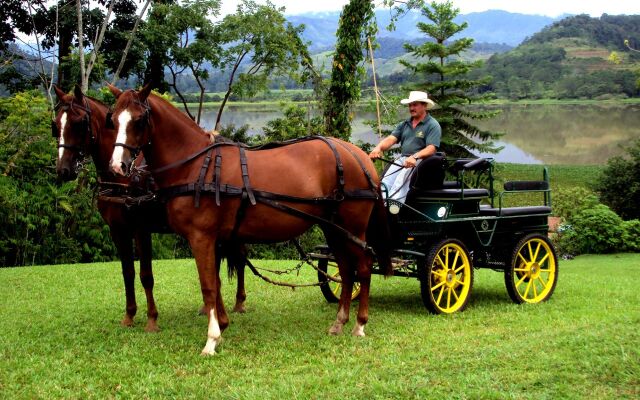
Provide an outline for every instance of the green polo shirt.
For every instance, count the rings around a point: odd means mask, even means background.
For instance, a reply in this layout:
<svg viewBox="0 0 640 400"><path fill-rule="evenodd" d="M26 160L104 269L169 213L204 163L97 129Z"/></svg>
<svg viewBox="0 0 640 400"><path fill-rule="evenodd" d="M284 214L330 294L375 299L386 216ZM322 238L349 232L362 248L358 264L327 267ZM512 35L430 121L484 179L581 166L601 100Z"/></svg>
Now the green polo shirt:
<svg viewBox="0 0 640 400"><path fill-rule="evenodd" d="M412 127L411 118L408 119L398 124L391 134L396 137L401 145L401 154L405 156L412 155L431 144L438 148L441 140L441 128L439 123L431 115L427 114L425 118L416 125L415 129Z"/></svg>

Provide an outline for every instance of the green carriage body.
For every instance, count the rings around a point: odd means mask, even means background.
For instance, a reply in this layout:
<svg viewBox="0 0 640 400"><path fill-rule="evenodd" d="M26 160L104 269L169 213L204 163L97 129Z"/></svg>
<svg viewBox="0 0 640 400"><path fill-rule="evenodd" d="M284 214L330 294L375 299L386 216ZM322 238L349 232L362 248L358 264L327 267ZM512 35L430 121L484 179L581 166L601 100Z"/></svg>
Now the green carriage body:
<svg viewBox="0 0 640 400"><path fill-rule="evenodd" d="M419 278L421 285L422 299L428 310L434 313L450 313L465 309L473 284L473 268L487 268L504 272L508 295L516 303L536 303L549 299L557 281L557 258L552 244L548 238L548 218L551 213L551 196L548 173L545 167L542 180L505 182L503 191L494 191L493 161L488 159L459 159L448 161L443 156L437 155L420 164L412 178L410 191L404 204L391 200L386 200L393 241L394 257L394 275ZM543 204L521 207L505 207L506 198L523 193L539 193ZM327 284L323 288L323 293L328 300L337 301L339 286ZM326 271L332 260L324 248L325 254L318 254L321 268ZM373 273L382 273L375 264ZM454 179L446 182L445 174ZM479 188L481 180L485 188Z"/></svg>

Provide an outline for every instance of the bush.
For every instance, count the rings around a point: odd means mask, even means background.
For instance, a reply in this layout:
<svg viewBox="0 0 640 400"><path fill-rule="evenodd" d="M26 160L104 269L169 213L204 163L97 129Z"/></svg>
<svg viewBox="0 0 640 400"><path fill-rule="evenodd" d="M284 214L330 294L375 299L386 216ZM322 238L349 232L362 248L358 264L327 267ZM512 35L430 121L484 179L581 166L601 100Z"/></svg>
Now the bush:
<svg viewBox="0 0 640 400"><path fill-rule="evenodd" d="M557 243L561 253L575 255L587 253L596 254L616 252L625 250L624 244L623 221L618 215L605 205L601 204L594 205L596 206L579 211L564 225L560 227ZM635 229L634 225L631 230Z"/></svg>
<svg viewBox="0 0 640 400"><path fill-rule="evenodd" d="M562 188L554 192L552 199L553 211L554 215L562 218L566 221L570 220L580 211L591 208L600 203L598 198L594 192L582 187L572 187L566 189Z"/></svg>
<svg viewBox="0 0 640 400"><path fill-rule="evenodd" d="M625 221L622 224L622 234L623 250L630 252L640 252L640 220L634 219L635 220Z"/></svg>
<svg viewBox="0 0 640 400"><path fill-rule="evenodd" d="M640 216L640 139L636 139L627 151L629 157L614 157L609 160L606 168L596 183L596 189L600 194L601 202L607 205L625 220L638 219Z"/></svg>

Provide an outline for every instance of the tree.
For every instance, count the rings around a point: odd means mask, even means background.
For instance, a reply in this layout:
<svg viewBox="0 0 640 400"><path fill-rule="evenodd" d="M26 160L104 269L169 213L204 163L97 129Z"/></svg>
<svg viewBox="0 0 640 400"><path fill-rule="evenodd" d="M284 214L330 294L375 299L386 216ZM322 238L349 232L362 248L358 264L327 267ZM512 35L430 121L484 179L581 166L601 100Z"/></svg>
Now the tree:
<svg viewBox="0 0 640 400"><path fill-rule="evenodd" d="M164 59L171 75L172 79L169 85L182 101L186 113L199 124L203 106L205 89L204 83L209 77L209 69L218 65L222 48L215 35L214 25L210 18L218 16L220 4L219 0L191 0L181 3L160 3L155 5L153 11L153 18L150 18L143 31L145 40L158 56ZM193 114L189 108L188 103L179 84L179 78L187 69L198 83L199 95L197 115ZM158 54L162 49L166 49L163 55Z"/></svg>
<svg viewBox="0 0 640 400"><path fill-rule="evenodd" d="M607 166L596 183L596 189L599 193L601 201L607 205L625 220L640 219L640 139L636 139L628 148L626 157L614 157L608 160Z"/></svg>
<svg viewBox="0 0 640 400"><path fill-rule="evenodd" d="M284 8L277 8L269 1L263 6L252 0L243 0L238 6L236 13L227 15L216 28L215 36L223 50L219 62L219 69L229 75L224 97L220 105L216 121L216 129L220 128L220 121L225 105L232 94L240 96L250 96L267 89L269 80L274 76L284 76L303 81L309 76L309 71L312 65L306 44L301 40L300 34L305 27L299 26L295 27L284 18Z"/></svg>
<svg viewBox="0 0 640 400"><path fill-rule="evenodd" d="M351 134L351 109L353 105L360 97L360 84L365 73L364 69L360 64L364 58L364 49L366 48L367 38L375 35L377 29L375 22L372 0L351 0L343 9L341 14L337 34L336 49L333 56L331 80L330 85L323 101L325 122L325 134L349 141Z"/></svg>
<svg viewBox="0 0 640 400"><path fill-rule="evenodd" d="M419 22L416 27L432 40L420 45L405 45L406 49L418 58L427 58L427 62L412 64L406 61L401 62L409 69L426 77L427 81L417 87L427 91L441 108L431 111L441 125L443 134L441 148L451 155L468 155L471 150L483 152L494 152L498 151L493 142L500 134L480 129L469 121L486 119L495 116L495 112L472 111L464 106L485 101L489 96L473 94L473 91L488 81L483 79L473 80L467 78L468 73L481 65L481 61L473 62L465 62L460 57L461 53L471 48L474 39L467 38L451 39L467 28L467 23L457 24L452 20L459 14L459 9L453 7L449 0L442 3L433 2L429 5L421 5L421 14L432 23Z"/></svg>

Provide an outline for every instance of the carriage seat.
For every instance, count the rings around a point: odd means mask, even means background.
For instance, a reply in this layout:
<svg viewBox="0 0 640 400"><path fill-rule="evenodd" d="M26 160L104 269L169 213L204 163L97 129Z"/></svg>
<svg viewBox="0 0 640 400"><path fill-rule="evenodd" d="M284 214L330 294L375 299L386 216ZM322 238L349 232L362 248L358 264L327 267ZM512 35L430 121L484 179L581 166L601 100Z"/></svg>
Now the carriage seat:
<svg viewBox="0 0 640 400"><path fill-rule="evenodd" d="M411 177L409 198L423 198L443 200L479 199L489 197L489 192L485 189L462 189L459 181L444 181L447 164L445 157L443 153L437 153L420 162ZM467 164L470 160L465 160L461 165Z"/></svg>

